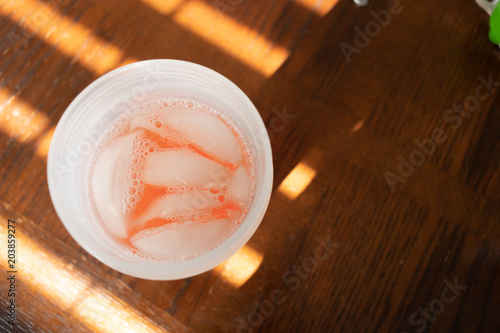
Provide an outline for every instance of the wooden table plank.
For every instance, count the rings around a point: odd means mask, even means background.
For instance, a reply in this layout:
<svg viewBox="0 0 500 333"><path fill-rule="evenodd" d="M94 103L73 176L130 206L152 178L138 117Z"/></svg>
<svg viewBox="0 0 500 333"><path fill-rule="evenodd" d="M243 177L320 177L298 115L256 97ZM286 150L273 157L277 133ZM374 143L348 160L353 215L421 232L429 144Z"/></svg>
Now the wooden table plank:
<svg viewBox="0 0 500 333"><path fill-rule="evenodd" d="M349 0L280 0L276 1L190 0L69 1L65 0L0 1L0 192L2 229L7 218L20 220L22 264L19 275L19 332L169 331L218 332L376 332L402 331L495 332L500 329L499 308L500 172L499 101L496 89L455 129L442 118L450 108L476 94L480 77L500 82L500 51L487 41L488 17L471 1L400 1L402 11L392 14L390 21L347 61L341 49L342 42L353 45L359 30L376 21L373 12L387 11L388 1L371 1L367 7L357 7ZM126 276L106 267L83 250L64 229L50 201L46 176L46 151L55 125L73 98L101 74L134 60L172 58L196 62L214 69L235 82L255 103L271 135L275 179L270 206L260 227L240 254L207 273L176 281L150 281ZM401 157L407 159L436 128L442 128L448 139L436 145L434 152L392 189L384 175L388 170L397 176ZM287 180L302 169L309 183L299 193L287 190ZM41 258L59 274L42 271ZM0 312L0 327L8 333L4 312ZM106 304L104 314L95 314L101 304ZM2 282L0 292L4 296L8 287ZM244 271L237 261L251 271L241 278ZM433 308L433 317L424 309ZM123 327L115 324L123 317Z"/></svg>

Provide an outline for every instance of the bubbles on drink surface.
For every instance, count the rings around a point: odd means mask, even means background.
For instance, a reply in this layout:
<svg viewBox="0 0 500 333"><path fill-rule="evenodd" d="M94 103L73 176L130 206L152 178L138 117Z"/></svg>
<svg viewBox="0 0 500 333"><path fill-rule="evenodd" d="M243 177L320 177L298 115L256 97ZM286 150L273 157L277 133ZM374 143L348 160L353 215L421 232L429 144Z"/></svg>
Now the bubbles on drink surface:
<svg viewBox="0 0 500 333"><path fill-rule="evenodd" d="M89 165L87 181L89 203L99 224L112 242L128 253L146 260L161 261L182 261L205 253L219 245L233 233L242 222L250 206L254 189L254 165L244 138L234 125L211 107L188 99L165 98L156 100L139 105L122 114L101 136Z"/></svg>

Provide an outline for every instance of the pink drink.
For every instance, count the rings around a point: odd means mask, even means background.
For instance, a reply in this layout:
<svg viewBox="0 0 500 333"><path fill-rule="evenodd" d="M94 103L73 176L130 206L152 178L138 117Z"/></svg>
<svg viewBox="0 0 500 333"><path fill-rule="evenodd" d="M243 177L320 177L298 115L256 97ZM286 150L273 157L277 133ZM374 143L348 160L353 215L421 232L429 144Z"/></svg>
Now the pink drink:
<svg viewBox="0 0 500 333"><path fill-rule="evenodd" d="M88 168L87 185L89 203L96 219L112 243L130 253L149 260L170 261L180 261L201 255L218 246L236 230L249 209L255 186L254 165L249 153L247 144L237 128L212 108L192 100L167 98L144 103L129 110L119 117L101 136Z"/></svg>

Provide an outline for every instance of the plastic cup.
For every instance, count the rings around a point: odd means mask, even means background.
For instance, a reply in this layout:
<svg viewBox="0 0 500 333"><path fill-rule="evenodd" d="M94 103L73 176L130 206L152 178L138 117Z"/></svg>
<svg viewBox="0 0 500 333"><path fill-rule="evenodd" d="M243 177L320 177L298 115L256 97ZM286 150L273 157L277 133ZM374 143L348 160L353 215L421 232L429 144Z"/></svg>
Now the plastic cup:
<svg viewBox="0 0 500 333"><path fill-rule="evenodd" d="M47 168L49 189L52 201L59 217L70 234L86 251L106 265L122 273L136 277L154 280L171 280L189 277L208 271L230 257L247 242L254 233L262 220L268 205L272 189L273 173L271 148L268 134L261 117L249 98L231 81L214 71L203 66L188 62L176 60L148 60L127 65L112 71L97 79L82 91L72 102L62 116L56 128L49 151ZM91 213L87 198L86 187L86 176L88 164L97 140L102 132L122 113L132 107L150 100L165 97L189 98L213 107L232 121L246 138L255 163L256 179L255 195L248 213L236 231L220 245L205 254L179 262L146 262L133 257L111 245Z"/></svg>

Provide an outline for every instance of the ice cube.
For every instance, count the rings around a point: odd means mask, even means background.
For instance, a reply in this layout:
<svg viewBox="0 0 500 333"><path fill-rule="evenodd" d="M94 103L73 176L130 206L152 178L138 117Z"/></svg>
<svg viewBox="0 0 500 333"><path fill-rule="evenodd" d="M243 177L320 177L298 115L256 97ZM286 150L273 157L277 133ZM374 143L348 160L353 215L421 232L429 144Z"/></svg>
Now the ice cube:
<svg viewBox="0 0 500 333"><path fill-rule="evenodd" d="M152 154L147 156L143 174L143 179L145 183L158 186L175 186L179 185L202 186L215 183L220 176L230 173L224 166L216 162L194 154L188 151L166 151Z"/></svg>
<svg viewBox="0 0 500 333"><path fill-rule="evenodd" d="M138 217L136 225L141 225L155 218L165 218L181 216L191 212L208 209L215 207L219 202L214 198L209 197L199 190L195 190L182 193L174 193L166 194L162 197L156 200L147 211L142 216Z"/></svg>
<svg viewBox="0 0 500 333"><path fill-rule="evenodd" d="M252 183L247 168L244 166L240 166L235 172L234 176L228 189L229 193L229 197L233 199L242 208L248 205L250 201L251 193L251 189Z"/></svg>
<svg viewBox="0 0 500 333"><path fill-rule="evenodd" d="M232 230L232 222L228 219L221 219L203 223L197 223L190 221L168 224L157 228L140 231L130 239L132 244L138 249L152 256L167 257L173 260L183 260L200 254L212 247L217 246L222 239Z"/></svg>
<svg viewBox="0 0 500 333"><path fill-rule="evenodd" d="M92 192L96 208L102 223L111 235L120 238L125 238L127 235L125 220L125 216L123 212L122 193L124 181L126 177L128 153L131 144L136 134L118 138L101 151L97 159L91 177Z"/></svg>
<svg viewBox="0 0 500 333"><path fill-rule="evenodd" d="M160 121L172 129L185 136L191 142L199 146L222 161L236 164L240 162L242 156L239 144L236 137L228 126L220 119L206 111L203 111L181 107L172 107L161 111L159 117Z"/></svg>

